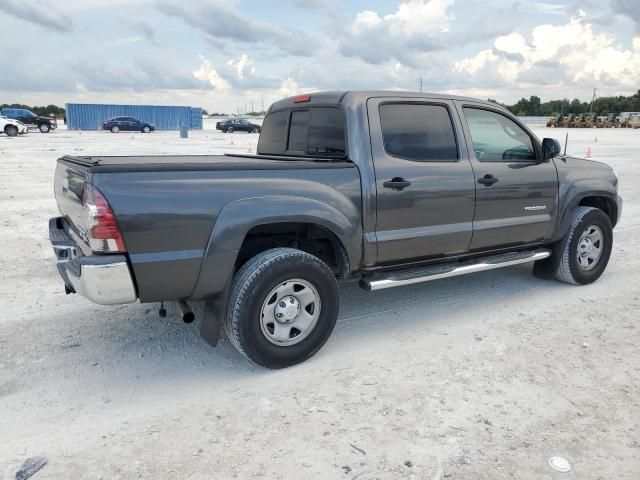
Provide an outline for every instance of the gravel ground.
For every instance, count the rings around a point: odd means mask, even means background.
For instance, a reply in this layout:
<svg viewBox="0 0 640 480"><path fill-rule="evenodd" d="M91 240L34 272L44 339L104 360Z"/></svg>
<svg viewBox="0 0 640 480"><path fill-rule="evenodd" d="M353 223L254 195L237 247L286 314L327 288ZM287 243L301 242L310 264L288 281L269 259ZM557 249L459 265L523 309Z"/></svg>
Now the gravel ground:
<svg viewBox="0 0 640 480"><path fill-rule="evenodd" d="M158 318L157 304L103 307L64 293L47 236L47 220L57 212L51 189L56 158L62 154L210 153L255 150L256 135L226 135L208 130L191 133L190 139L180 139L175 131L140 134L58 131L48 135L33 133L21 138L0 137L1 277L0 310L0 478L12 479L25 458L44 455L49 461L33 478L154 478L382 479L403 478L428 479L640 479L640 258L636 246L640 228L640 130L572 130L568 152L583 156L590 145L594 158L611 164L619 172L625 204L610 265L598 283L581 288L532 278L529 265L368 294L352 284L342 286L342 312L333 336L317 356L301 365L278 372L252 367L225 340L214 350L198 339L198 322L183 326L171 306L167 319ZM573 469L568 473L556 473L546 463L554 454L568 459ZM564 139L564 131L539 129L538 133Z"/></svg>

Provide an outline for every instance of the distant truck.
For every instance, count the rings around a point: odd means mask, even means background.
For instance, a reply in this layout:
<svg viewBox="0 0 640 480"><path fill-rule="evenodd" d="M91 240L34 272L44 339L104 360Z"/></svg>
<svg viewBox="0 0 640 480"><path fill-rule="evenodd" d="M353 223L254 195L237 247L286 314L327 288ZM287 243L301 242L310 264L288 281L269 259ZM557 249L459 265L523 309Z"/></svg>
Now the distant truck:
<svg viewBox="0 0 640 480"><path fill-rule="evenodd" d="M607 267L613 244L613 229L621 215L622 201L618 195L618 179L612 168L603 163L562 155L557 139L540 139L516 117L495 103L455 96L405 92L330 92L299 96L275 102L266 116L255 155L99 156L65 156L58 160L53 188L61 215L50 220L49 233L67 293L76 292L99 304L175 301L184 321L194 320L187 300L205 301L200 335L215 346L222 327L237 349L255 363L272 369L300 363L316 353L332 334L339 311L338 281L357 280L365 290L378 290L532 262L534 275L581 286L596 281Z"/></svg>
<svg viewBox="0 0 640 480"><path fill-rule="evenodd" d="M43 133L48 133L57 128L57 122L56 117L40 116L27 109L15 108L4 108L1 112L2 115L12 119L18 120L24 124L29 128L38 130Z"/></svg>

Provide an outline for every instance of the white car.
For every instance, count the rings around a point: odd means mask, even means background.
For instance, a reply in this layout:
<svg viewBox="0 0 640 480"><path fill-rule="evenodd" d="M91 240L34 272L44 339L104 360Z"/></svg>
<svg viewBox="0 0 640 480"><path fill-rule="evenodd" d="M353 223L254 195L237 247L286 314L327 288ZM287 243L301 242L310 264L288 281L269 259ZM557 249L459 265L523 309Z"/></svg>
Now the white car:
<svg viewBox="0 0 640 480"><path fill-rule="evenodd" d="M27 134L28 130L27 126L18 120L10 119L4 116L0 116L0 132L4 133L8 136L16 136L20 134Z"/></svg>

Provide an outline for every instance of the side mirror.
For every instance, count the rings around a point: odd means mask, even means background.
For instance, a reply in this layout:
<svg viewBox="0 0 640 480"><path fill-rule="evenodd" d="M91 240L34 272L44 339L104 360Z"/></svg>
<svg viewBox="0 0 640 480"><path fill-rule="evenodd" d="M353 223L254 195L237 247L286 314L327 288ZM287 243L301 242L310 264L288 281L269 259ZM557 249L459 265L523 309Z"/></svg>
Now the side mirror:
<svg viewBox="0 0 640 480"><path fill-rule="evenodd" d="M561 153L561 146L558 140L553 138L544 138L542 144L542 153L544 161L548 160L557 156Z"/></svg>

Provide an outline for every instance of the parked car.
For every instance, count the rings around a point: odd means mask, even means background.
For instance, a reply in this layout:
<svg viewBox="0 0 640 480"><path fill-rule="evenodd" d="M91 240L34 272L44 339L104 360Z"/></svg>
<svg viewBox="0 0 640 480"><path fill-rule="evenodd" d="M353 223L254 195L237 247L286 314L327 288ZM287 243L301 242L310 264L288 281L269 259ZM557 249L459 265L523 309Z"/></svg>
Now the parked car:
<svg viewBox="0 0 640 480"><path fill-rule="evenodd" d="M155 130L155 125L151 123L141 121L133 117L123 116L119 116L103 121L103 130L108 130L113 133L117 133L121 131L139 131L143 133L148 133Z"/></svg>
<svg viewBox="0 0 640 480"><path fill-rule="evenodd" d="M0 116L0 131L11 137L16 136L20 134L26 134L28 131L28 127L21 122L17 120L8 118L4 116Z"/></svg>
<svg viewBox="0 0 640 480"><path fill-rule="evenodd" d="M55 117L40 116L27 109L13 108L4 108L1 113L8 118L17 120L24 124L29 128L38 130L43 133L47 133L57 128L57 121Z"/></svg>
<svg viewBox="0 0 640 480"><path fill-rule="evenodd" d="M99 304L176 301L185 322L194 320L187 301L206 301L200 335L215 346L222 327L237 349L256 364L271 368L286 367L306 360L323 346L335 326L339 308L338 282L355 278L365 290L378 290L532 262L534 275L581 286L596 281L606 268L622 206L616 173L606 164L563 155L557 139L540 139L516 117L495 103L457 96L385 91L381 92L331 92L287 98L272 105L264 121L256 156L236 155L184 156L60 157L53 184L61 216L49 220L50 236L67 293L76 292Z"/></svg>
<svg viewBox="0 0 640 480"><path fill-rule="evenodd" d="M260 133L261 129L260 125L254 124L243 118L229 118L222 121L216 122L216 129L222 131L226 133L232 133L235 131L245 131L249 133Z"/></svg>

